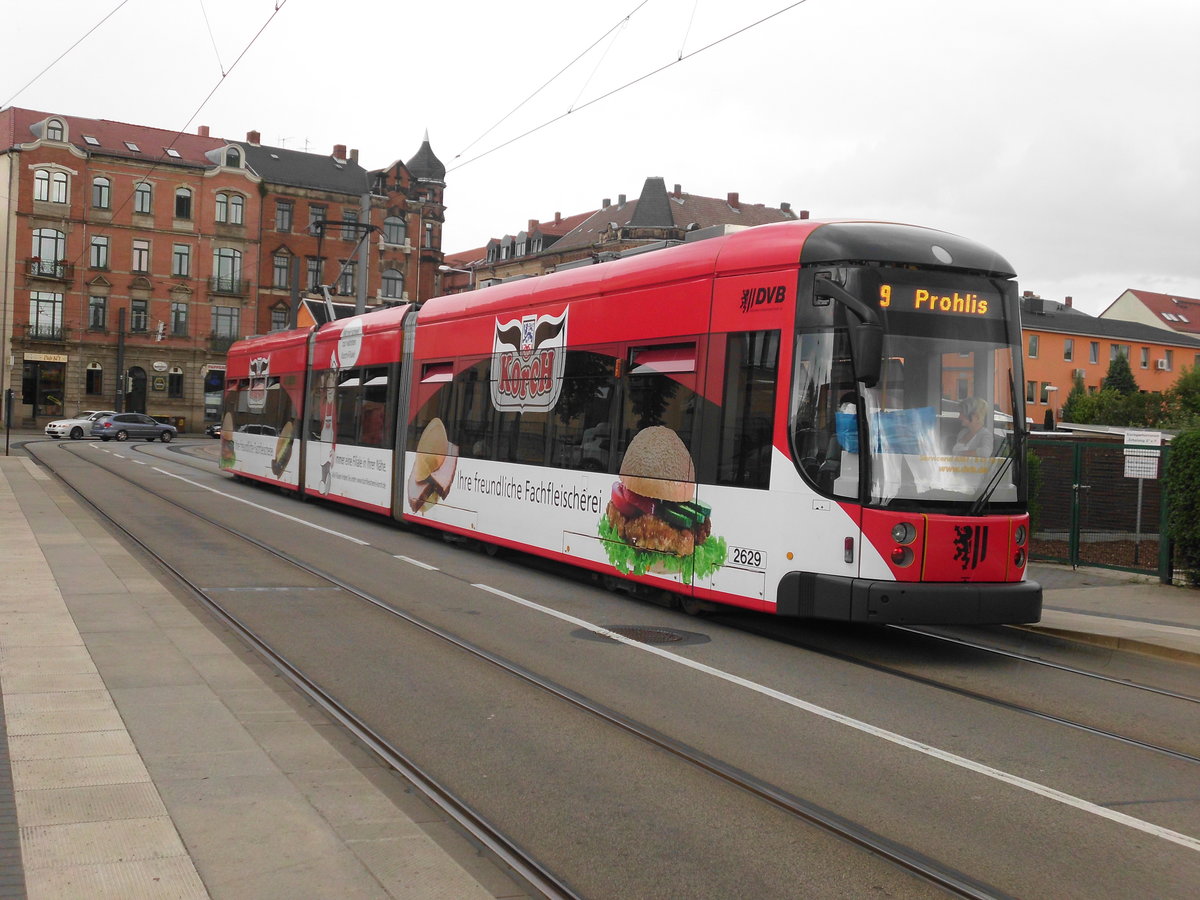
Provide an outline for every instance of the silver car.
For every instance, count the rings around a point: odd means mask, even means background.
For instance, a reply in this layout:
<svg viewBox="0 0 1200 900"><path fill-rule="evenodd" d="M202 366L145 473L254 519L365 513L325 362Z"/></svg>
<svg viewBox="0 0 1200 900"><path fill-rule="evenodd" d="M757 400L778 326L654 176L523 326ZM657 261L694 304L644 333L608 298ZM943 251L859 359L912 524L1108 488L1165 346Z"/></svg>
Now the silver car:
<svg viewBox="0 0 1200 900"><path fill-rule="evenodd" d="M116 413L102 416L92 422L90 433L93 438L99 438L103 441L115 440L119 442L140 438L147 441L160 440L165 443L170 442L176 435L176 428L172 425L161 423L147 415L140 413Z"/></svg>
<svg viewBox="0 0 1200 900"><path fill-rule="evenodd" d="M45 428L45 434L55 439L68 438L75 440L81 439L86 435L90 434L91 424L99 418L117 414L114 410L93 411L89 410L80 410L72 417L50 422Z"/></svg>

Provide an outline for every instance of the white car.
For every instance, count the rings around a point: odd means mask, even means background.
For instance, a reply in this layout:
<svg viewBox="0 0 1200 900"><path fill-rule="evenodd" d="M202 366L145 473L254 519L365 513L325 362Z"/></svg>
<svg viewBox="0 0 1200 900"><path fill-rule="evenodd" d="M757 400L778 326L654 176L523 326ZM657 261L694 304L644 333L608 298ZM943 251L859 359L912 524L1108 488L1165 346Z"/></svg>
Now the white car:
<svg viewBox="0 0 1200 900"><path fill-rule="evenodd" d="M45 433L52 438L57 439L68 437L74 440L82 439L86 435L90 435L91 425L93 421L101 417L116 414L111 410L102 410L98 411L80 410L71 418L53 421L46 426Z"/></svg>

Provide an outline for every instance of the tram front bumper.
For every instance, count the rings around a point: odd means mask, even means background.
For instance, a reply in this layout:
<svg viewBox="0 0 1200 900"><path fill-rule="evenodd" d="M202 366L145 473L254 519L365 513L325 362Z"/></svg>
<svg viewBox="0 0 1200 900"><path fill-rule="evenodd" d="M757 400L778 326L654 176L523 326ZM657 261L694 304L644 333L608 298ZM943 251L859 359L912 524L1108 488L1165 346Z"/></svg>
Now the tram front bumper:
<svg viewBox="0 0 1200 900"><path fill-rule="evenodd" d="M1028 581L1007 583L915 583L871 580L793 571L782 579L777 596L777 613L783 615L874 624L943 624L947 625L1016 624L1036 623L1041 619L1042 589L1038 582Z"/></svg>

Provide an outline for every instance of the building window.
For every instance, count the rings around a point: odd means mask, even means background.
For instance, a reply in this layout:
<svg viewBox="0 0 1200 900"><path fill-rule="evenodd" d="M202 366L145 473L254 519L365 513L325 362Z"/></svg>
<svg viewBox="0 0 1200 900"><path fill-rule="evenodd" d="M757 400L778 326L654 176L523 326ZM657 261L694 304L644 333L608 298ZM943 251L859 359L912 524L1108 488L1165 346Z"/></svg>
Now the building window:
<svg viewBox="0 0 1200 900"><path fill-rule="evenodd" d="M184 397L184 377L182 369L177 366L171 368L168 374L168 397L178 399Z"/></svg>
<svg viewBox="0 0 1200 900"><path fill-rule="evenodd" d="M431 248L434 246L433 241L433 224L428 222L424 224L423 248Z"/></svg>
<svg viewBox="0 0 1200 900"><path fill-rule="evenodd" d="M192 191L186 188L178 188L175 193L175 218L180 219L191 219L192 215Z"/></svg>
<svg viewBox="0 0 1200 900"><path fill-rule="evenodd" d="M50 174L47 170L35 170L34 177L34 201L49 201L50 193Z"/></svg>
<svg viewBox="0 0 1200 900"><path fill-rule="evenodd" d="M225 167L240 168L242 159L240 150L235 147L229 147L226 152L225 157Z"/></svg>
<svg viewBox="0 0 1200 900"><path fill-rule="evenodd" d="M149 301L145 299L132 299L130 307L130 332L136 332L143 333L148 330L148 319Z"/></svg>
<svg viewBox="0 0 1200 900"><path fill-rule="evenodd" d="M145 182L140 182L135 186L134 193L134 212L142 214L151 214L153 198L151 185Z"/></svg>
<svg viewBox="0 0 1200 900"><path fill-rule="evenodd" d="M1064 361L1073 361L1074 342L1073 339L1067 338L1064 341Z"/></svg>
<svg viewBox="0 0 1200 900"><path fill-rule="evenodd" d="M383 239L385 243L396 245L401 245L405 242L406 230L404 218L396 217L388 217L384 219L383 228Z"/></svg>
<svg viewBox="0 0 1200 900"><path fill-rule="evenodd" d="M62 141L64 138L64 128L62 122L56 119L52 119L47 122L45 136L47 140L56 141Z"/></svg>
<svg viewBox="0 0 1200 900"><path fill-rule="evenodd" d="M290 201L277 201L275 213L275 230L282 232L290 232L292 229L293 213L293 203Z"/></svg>
<svg viewBox="0 0 1200 900"><path fill-rule="evenodd" d="M132 243L132 272L144 273L148 272L150 268L150 242L143 240L134 240Z"/></svg>
<svg viewBox="0 0 1200 900"><path fill-rule="evenodd" d="M188 303L180 301L171 301L171 335L177 337L186 337L188 332Z"/></svg>
<svg viewBox="0 0 1200 900"><path fill-rule="evenodd" d="M237 225L243 224L244 218L244 198L237 194L225 194L219 193L216 198L217 208L216 221Z"/></svg>
<svg viewBox="0 0 1200 900"><path fill-rule="evenodd" d="M29 336L33 337L58 340L62 338L62 323L63 295L59 293L34 291L30 295Z"/></svg>
<svg viewBox="0 0 1200 900"><path fill-rule="evenodd" d="M315 292L319 290L321 283L322 258L306 257L306 283L308 291Z"/></svg>
<svg viewBox="0 0 1200 900"><path fill-rule="evenodd" d="M1166 349L1165 352L1164 359L1166 364L1165 367L1167 371L1173 370L1173 349Z"/></svg>
<svg viewBox="0 0 1200 900"><path fill-rule="evenodd" d="M1050 390L1049 392L1050 383L1043 382L1041 383L1040 398L1040 403L1045 404L1049 404L1049 400Z"/></svg>
<svg viewBox="0 0 1200 900"><path fill-rule="evenodd" d="M1096 365L1099 361L1099 341L1091 341L1089 348L1089 362Z"/></svg>
<svg viewBox="0 0 1200 900"><path fill-rule="evenodd" d="M240 289L241 269L241 252L231 248L216 248L214 252L214 285L216 290L231 292Z"/></svg>
<svg viewBox="0 0 1200 900"><path fill-rule="evenodd" d="M1028 338L1028 349L1027 356L1030 358L1037 358L1039 347L1039 335L1035 334L1030 334Z"/></svg>
<svg viewBox="0 0 1200 900"><path fill-rule="evenodd" d="M89 296L88 307L88 328L94 330L106 330L106 296L101 296L93 295Z"/></svg>
<svg viewBox="0 0 1200 900"><path fill-rule="evenodd" d="M65 235L56 229L43 228L34 230L32 250L36 265L36 274L60 275L59 265L65 256Z"/></svg>
<svg viewBox="0 0 1200 900"><path fill-rule="evenodd" d="M285 253L278 253L273 256L272 285L274 288L285 289L289 287L289 274L291 257Z"/></svg>
<svg viewBox="0 0 1200 900"><path fill-rule="evenodd" d="M51 202L58 203L66 203L68 199L68 186L67 175L63 173L57 172L52 174L51 183Z"/></svg>
<svg viewBox="0 0 1200 900"><path fill-rule="evenodd" d="M111 183L108 178L98 177L93 180L93 189L92 204L94 208L102 209L106 209L110 208L111 202Z"/></svg>
<svg viewBox="0 0 1200 900"><path fill-rule="evenodd" d="M387 269L382 274L382 296L386 298L398 299L402 298L404 289L404 278L402 273L396 269Z"/></svg>
<svg viewBox="0 0 1200 900"><path fill-rule="evenodd" d="M90 266L93 268L106 269L109 267L109 238L106 236L94 236L91 241L90 254Z"/></svg>
<svg viewBox="0 0 1200 900"><path fill-rule="evenodd" d="M1110 350L1110 361L1115 360L1118 355L1124 356L1127 360L1130 358L1130 345L1118 344L1112 344Z"/></svg>
<svg viewBox="0 0 1200 900"><path fill-rule="evenodd" d="M238 308L232 307L218 307L212 307L213 336L218 338L233 339L238 338Z"/></svg>
<svg viewBox="0 0 1200 900"><path fill-rule="evenodd" d="M290 319L289 310L287 306L281 304L273 307L270 312L270 327L272 331L287 330L290 324Z"/></svg>
<svg viewBox="0 0 1200 900"><path fill-rule="evenodd" d="M310 233L314 235L318 233L317 223L326 218L327 206L309 205L309 212L308 227Z"/></svg>
<svg viewBox="0 0 1200 900"><path fill-rule="evenodd" d="M85 387L85 393L89 395L99 395L103 393L103 370L100 364L94 362L89 364L86 370Z"/></svg>
<svg viewBox="0 0 1200 900"><path fill-rule="evenodd" d="M338 283L338 293L344 296L349 296L354 294L355 290L355 280L356 262L352 261L345 261L341 267Z"/></svg>
<svg viewBox="0 0 1200 900"><path fill-rule="evenodd" d="M1146 347L1142 347L1140 350L1140 367L1144 369L1148 369L1150 360L1150 348Z"/></svg>
<svg viewBox="0 0 1200 900"><path fill-rule="evenodd" d="M359 219L359 215L358 211L349 209L344 209L342 219L349 226L357 226ZM351 227L343 226L341 230L341 236L343 240L351 241L356 240L358 233L356 227Z"/></svg>
<svg viewBox="0 0 1200 900"><path fill-rule="evenodd" d="M172 269L172 275L176 277L188 277L190 274L190 245L184 244L173 244Z"/></svg>
<svg viewBox="0 0 1200 900"><path fill-rule="evenodd" d="M1037 386L1035 381L1027 381L1026 392L1026 401L1029 403L1033 403L1036 398L1036 390Z"/></svg>
<svg viewBox="0 0 1200 900"><path fill-rule="evenodd" d="M38 201L45 201L57 203L66 203L68 192L67 174L59 172L52 173L47 170L36 170L34 177L34 199Z"/></svg>

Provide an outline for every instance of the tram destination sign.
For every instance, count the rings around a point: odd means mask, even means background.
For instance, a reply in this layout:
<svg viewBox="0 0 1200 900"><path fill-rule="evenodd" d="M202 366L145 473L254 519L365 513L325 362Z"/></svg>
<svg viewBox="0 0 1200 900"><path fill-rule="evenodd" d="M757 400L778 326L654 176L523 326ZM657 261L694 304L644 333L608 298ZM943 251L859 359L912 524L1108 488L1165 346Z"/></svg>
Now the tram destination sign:
<svg viewBox="0 0 1200 900"><path fill-rule="evenodd" d="M1000 297L996 293L969 289L965 286L960 289L945 286L923 285L919 283L905 284L885 283L880 285L880 307L889 311L919 314L930 318L998 319L1003 317L1003 306Z"/></svg>
<svg viewBox="0 0 1200 900"><path fill-rule="evenodd" d="M1124 477L1144 479L1157 479L1159 459L1162 451L1155 449L1162 446L1162 433L1157 431L1132 430L1125 433L1124 456Z"/></svg>

